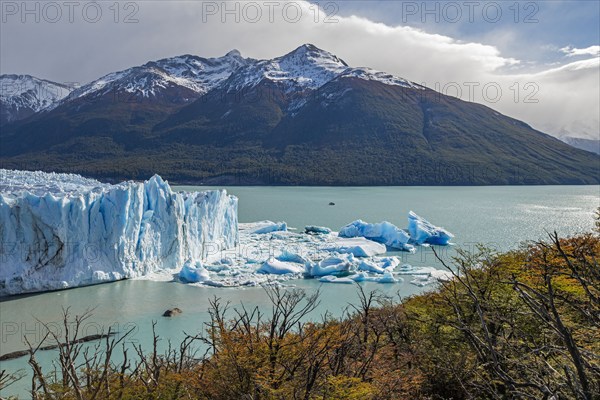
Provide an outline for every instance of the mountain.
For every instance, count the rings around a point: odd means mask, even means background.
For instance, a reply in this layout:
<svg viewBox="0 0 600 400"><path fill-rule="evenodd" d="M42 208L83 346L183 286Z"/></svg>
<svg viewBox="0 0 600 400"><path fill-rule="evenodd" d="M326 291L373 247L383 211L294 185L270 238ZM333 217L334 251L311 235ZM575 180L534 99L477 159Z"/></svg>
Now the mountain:
<svg viewBox="0 0 600 400"><path fill-rule="evenodd" d="M243 57L235 50L220 58L206 59L189 55L156 61L106 76L74 91L52 110L9 125L1 134L0 165L5 168L38 169L80 173L102 179L132 179L158 173L173 182L228 184L393 185L565 184L597 184L600 180L600 157L572 147L521 122L481 105L446 96L402 78L368 68L355 68L329 52L308 44L273 60L255 60Z"/></svg>
<svg viewBox="0 0 600 400"><path fill-rule="evenodd" d="M47 110L53 108L57 103L71 92L72 88L65 85L33 77L29 75L0 75L0 126L26 118L43 110Z"/></svg>
<svg viewBox="0 0 600 400"><path fill-rule="evenodd" d="M187 103L206 93L230 76L233 70L248 63L237 50L232 50L224 56L219 58L203 58L190 55L186 55L153 61L142 65L106 75L72 92L68 98L64 99L63 104L84 98L88 101L93 101L106 96L129 101L141 101L145 98L150 98L162 102Z"/></svg>
<svg viewBox="0 0 600 400"><path fill-rule="evenodd" d="M585 150L596 154L600 154L600 140L596 139L589 139L567 136L560 139L570 145L579 149Z"/></svg>
<svg viewBox="0 0 600 400"><path fill-rule="evenodd" d="M112 152L115 147L133 148L143 144L153 125L160 122L174 112L197 99L217 86L235 70L250 61L243 58L238 51L234 50L222 57L216 58L204 58L186 55L158 60L117 72L108 74L75 90L56 105L52 112L34 116L17 130L31 132L20 137L11 137L10 130L3 138L3 145L14 153L44 151L49 148L66 143L85 142L84 146L93 146L92 153L99 152L100 155ZM98 137L111 137L108 143L98 143Z"/></svg>

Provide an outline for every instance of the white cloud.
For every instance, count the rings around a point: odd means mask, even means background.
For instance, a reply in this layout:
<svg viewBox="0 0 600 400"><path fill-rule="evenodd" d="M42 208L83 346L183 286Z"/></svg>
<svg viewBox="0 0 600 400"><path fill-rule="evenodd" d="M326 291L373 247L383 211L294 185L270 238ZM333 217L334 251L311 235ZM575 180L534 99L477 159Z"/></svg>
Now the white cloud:
<svg viewBox="0 0 600 400"><path fill-rule="evenodd" d="M563 53L568 57L579 56L600 56L600 46L594 45L596 46L590 46L586 48L576 48L569 46L564 47L559 50Z"/></svg>
<svg viewBox="0 0 600 400"><path fill-rule="evenodd" d="M502 102L497 108L507 114L527 122L537 129L558 136L574 136L600 139L600 98L599 94L600 80L600 58L594 58L574 62L532 74L512 75L499 77L506 82L518 82L521 89L519 101ZM540 90L531 98L539 102L530 104L525 96L533 94L535 88ZM524 90L528 81L535 85L528 90Z"/></svg>

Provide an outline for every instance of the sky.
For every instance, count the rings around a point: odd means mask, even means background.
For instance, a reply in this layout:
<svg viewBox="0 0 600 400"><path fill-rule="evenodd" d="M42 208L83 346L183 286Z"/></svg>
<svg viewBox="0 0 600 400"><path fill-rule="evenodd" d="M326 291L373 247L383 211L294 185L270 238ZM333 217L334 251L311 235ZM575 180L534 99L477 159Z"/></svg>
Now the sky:
<svg viewBox="0 0 600 400"><path fill-rule="evenodd" d="M478 102L528 123L537 129L556 136L567 135L592 138L600 137L600 1L324 1L157 1L0 1L0 74L28 74L57 82L83 84L109 73L154 60L182 54L217 57L237 48L245 57L272 58L287 53L304 43L310 43L337 55L352 66L366 66L385 71L468 101Z"/></svg>

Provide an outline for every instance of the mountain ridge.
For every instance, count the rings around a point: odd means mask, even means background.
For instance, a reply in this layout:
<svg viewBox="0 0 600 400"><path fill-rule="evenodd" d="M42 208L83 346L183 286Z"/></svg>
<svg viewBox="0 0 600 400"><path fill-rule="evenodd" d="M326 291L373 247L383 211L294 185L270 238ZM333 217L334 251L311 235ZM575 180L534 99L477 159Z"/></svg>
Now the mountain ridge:
<svg viewBox="0 0 600 400"><path fill-rule="evenodd" d="M574 148L519 121L503 115L485 106L450 97L404 79L365 67L352 67L333 54L307 43L282 56L269 60L246 59L235 49L221 57L209 59L187 55L158 60L105 76L75 90L53 109L10 125L1 136L0 163L5 168L20 166L80 173L98 178L131 179L158 172L170 180L189 183L218 182L261 184L357 185L524 184L599 184L600 157Z"/></svg>
<svg viewBox="0 0 600 400"><path fill-rule="evenodd" d="M0 76L0 126L22 119L26 118L36 113L53 108L62 99L67 96L74 89L68 85L59 83L25 74L20 75L14 74L4 74Z"/></svg>

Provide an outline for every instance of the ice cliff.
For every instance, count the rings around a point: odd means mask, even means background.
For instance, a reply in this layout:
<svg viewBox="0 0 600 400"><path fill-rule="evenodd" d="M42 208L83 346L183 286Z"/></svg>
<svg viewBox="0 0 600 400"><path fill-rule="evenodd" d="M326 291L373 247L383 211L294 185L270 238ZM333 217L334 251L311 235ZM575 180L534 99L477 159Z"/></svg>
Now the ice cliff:
<svg viewBox="0 0 600 400"><path fill-rule="evenodd" d="M159 271L172 270L177 273L187 261L200 259L217 248L225 249L235 246L238 241L237 198L229 195L224 190L193 193L176 193L157 175L144 182L126 182L115 185L105 184L76 175L21 171L0 170L0 296L4 295L60 289L142 276Z"/></svg>

